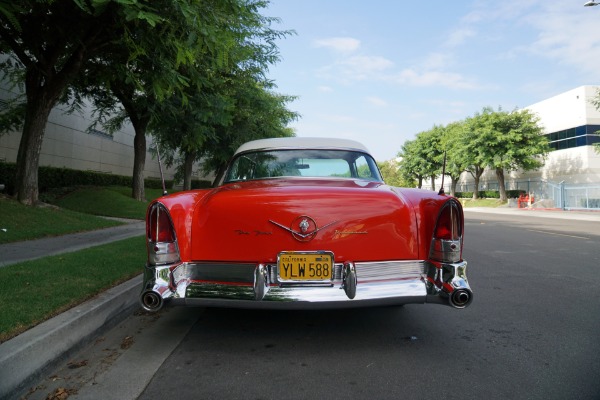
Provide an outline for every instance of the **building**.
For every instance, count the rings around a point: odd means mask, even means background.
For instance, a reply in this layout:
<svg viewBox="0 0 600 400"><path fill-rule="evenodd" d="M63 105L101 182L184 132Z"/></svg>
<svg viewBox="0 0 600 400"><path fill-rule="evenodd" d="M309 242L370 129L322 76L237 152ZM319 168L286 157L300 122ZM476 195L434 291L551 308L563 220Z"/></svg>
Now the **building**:
<svg viewBox="0 0 600 400"><path fill-rule="evenodd" d="M41 151L39 165L92 171L127 176L131 176L133 172L133 144L135 133L132 126L128 124L122 129L112 134L96 129L89 129L92 124L91 107L84 114L74 113L66 113L64 106L59 105L52 110L46 128ZM0 162L6 162L15 163L21 138L21 132L10 132L0 136ZM147 150L144 174L145 178L160 178L160 169L155 155ZM0 105L15 94L8 91L0 89ZM173 179L175 170L162 168L166 179ZM150 149L153 141L148 137L147 148Z"/></svg>
<svg viewBox="0 0 600 400"><path fill-rule="evenodd" d="M600 128L600 111L590 101L599 94L600 86L582 86L527 107L531 111L539 116L546 135L549 139L552 150L547 159L544 168L539 171L542 179L554 181L564 181L570 184L586 184L595 183L600 185L600 154L595 152L592 144L600 142L600 136L595 134Z"/></svg>

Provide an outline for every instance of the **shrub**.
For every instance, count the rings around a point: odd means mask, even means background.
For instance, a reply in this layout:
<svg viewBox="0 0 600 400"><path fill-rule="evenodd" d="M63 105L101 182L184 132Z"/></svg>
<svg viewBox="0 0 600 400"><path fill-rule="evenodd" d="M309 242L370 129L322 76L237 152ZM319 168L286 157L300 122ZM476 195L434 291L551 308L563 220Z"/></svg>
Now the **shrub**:
<svg viewBox="0 0 600 400"><path fill-rule="evenodd" d="M38 186L41 193L56 188L76 186L132 186L132 177L92 171L87 171L53 167L41 166L38 170ZM5 185L4 193L11 194L15 191L16 164L12 163L0 163L0 183ZM144 182L145 188L162 189L162 183L160 179L152 178L147 178ZM174 183L171 179L165 182L166 189L172 189Z"/></svg>
<svg viewBox="0 0 600 400"><path fill-rule="evenodd" d="M484 191L479 191L479 198L494 198L499 199L500 197L499 191L489 190ZM520 194L524 194L527 192L523 190L506 190L507 198L518 198ZM473 198L473 192L456 192L455 197L460 198Z"/></svg>

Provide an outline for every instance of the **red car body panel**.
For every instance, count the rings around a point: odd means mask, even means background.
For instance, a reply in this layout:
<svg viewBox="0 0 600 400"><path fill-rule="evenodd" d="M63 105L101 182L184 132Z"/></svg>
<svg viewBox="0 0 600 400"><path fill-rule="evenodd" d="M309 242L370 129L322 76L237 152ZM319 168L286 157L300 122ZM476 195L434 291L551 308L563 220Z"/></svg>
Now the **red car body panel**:
<svg viewBox="0 0 600 400"><path fill-rule="evenodd" d="M388 187L374 183L363 186L349 180L335 186L312 180L275 181L270 180L229 184L209 193L194 211L192 234L191 260L212 260L271 263L276 261L278 252L282 250L295 251L308 251L325 250L334 252L337 261L350 260L364 260L377 261L391 259L418 259L417 226L413 210L395 193ZM318 232L312 240L304 242L295 239L291 233L271 221L290 227L295 219L302 215L311 217L319 228L328 225ZM211 209L210 215L202 214L205 209ZM402 221L401 225L393 221Z"/></svg>

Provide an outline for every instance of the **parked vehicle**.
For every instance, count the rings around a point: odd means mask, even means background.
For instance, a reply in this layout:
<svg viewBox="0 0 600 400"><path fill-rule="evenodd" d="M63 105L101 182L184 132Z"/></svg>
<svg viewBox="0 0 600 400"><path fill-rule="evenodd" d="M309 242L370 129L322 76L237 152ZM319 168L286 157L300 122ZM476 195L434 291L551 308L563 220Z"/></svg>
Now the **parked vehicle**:
<svg viewBox="0 0 600 400"><path fill-rule="evenodd" d="M385 185L373 158L362 144L350 140L311 138L278 138L253 141L242 145L233 156L222 182L216 188L187 191L161 197L150 204L147 213L147 239L148 257L140 300L145 310L156 311L166 304L250 308L328 308L391 305L433 302L463 308L470 304L473 296L466 275L466 261L462 259L464 218L461 204L453 197L424 190L392 187Z"/></svg>

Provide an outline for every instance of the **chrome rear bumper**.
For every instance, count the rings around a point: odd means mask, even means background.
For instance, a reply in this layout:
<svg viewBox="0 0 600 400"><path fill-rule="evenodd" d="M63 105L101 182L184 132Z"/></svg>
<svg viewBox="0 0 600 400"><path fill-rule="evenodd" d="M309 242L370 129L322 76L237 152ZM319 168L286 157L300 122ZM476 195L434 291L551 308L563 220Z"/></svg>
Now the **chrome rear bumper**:
<svg viewBox="0 0 600 400"><path fill-rule="evenodd" d="M345 308L433 302L463 308L471 303L473 296L466 277L466 261L450 264L416 260L418 261L363 262L335 264L333 279L325 283L283 283L278 281L277 266L268 264L241 264L187 263L171 266L146 267L140 301L143 308L149 311L158 311L164 304L175 305L218 307L279 309Z"/></svg>

